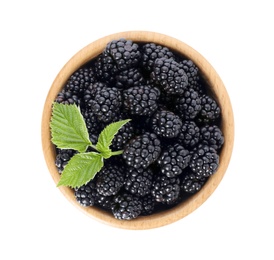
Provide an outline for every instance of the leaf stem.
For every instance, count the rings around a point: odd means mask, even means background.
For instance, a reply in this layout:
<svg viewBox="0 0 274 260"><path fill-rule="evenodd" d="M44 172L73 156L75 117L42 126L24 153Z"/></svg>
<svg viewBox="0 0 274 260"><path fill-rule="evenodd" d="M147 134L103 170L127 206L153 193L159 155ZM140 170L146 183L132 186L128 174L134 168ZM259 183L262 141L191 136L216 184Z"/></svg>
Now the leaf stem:
<svg viewBox="0 0 274 260"><path fill-rule="evenodd" d="M119 155L123 153L123 150L119 150L117 151L111 152L111 156Z"/></svg>
<svg viewBox="0 0 274 260"><path fill-rule="evenodd" d="M96 151L99 152L95 145L94 145L90 143L89 146Z"/></svg>

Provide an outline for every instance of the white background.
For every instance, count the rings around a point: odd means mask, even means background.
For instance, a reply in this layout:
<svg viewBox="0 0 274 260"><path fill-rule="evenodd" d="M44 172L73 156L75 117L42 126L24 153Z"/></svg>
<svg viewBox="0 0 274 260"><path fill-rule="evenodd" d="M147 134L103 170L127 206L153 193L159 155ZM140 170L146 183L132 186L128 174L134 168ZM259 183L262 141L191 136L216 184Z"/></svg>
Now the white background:
<svg viewBox="0 0 274 260"><path fill-rule="evenodd" d="M138 259L247 259L274 259L273 245L274 219L273 207L274 173L273 155L274 147L272 123L273 119L274 57L273 27L274 23L273 8L270 1L263 0L257 1L147 1L103 1L41 1L0 1L0 89L1 137L0 240L0 259L119 259L123 258ZM213 66L221 77L231 98L235 119L235 141L233 155L227 171L222 181L214 193L201 207L185 218L167 226L155 229L142 231L121 230L101 223L86 216L69 203L55 186L44 161L41 144L41 119L44 102L49 89L55 77L64 64L79 50L91 42L106 35L126 30L140 30L153 31L169 35L187 43L203 55Z"/></svg>

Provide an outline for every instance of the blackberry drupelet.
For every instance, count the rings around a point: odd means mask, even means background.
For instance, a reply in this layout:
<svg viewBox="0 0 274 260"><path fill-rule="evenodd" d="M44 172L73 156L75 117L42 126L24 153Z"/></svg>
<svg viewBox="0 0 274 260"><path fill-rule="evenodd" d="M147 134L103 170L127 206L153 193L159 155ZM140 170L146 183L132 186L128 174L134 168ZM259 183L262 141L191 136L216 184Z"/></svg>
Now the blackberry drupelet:
<svg viewBox="0 0 274 260"><path fill-rule="evenodd" d="M139 50L139 44L135 43L130 40L127 40L122 38L118 40L114 40L108 43L104 51L106 53L110 56L111 56L116 65L116 66L120 71L128 69L134 67L136 67L140 61L141 57L141 53Z"/></svg>
<svg viewBox="0 0 274 260"><path fill-rule="evenodd" d="M211 123L216 121L220 116L221 111L219 106L215 100L211 97L206 94L204 94L201 98L201 110L197 118L197 122L200 123Z"/></svg>
<svg viewBox="0 0 274 260"><path fill-rule="evenodd" d="M156 201L160 203L171 205L176 203L179 197L180 193L180 181L179 177L173 177L171 178L159 173L155 175L155 178L152 185L152 189L151 193L155 200Z"/></svg>
<svg viewBox="0 0 274 260"><path fill-rule="evenodd" d="M92 111L95 114L99 121L106 123L108 123L112 121L116 116L120 114L120 110L122 103L121 91L116 88L102 87L104 88L101 88L97 89L94 99L90 101L91 105Z"/></svg>
<svg viewBox="0 0 274 260"><path fill-rule="evenodd" d="M188 166L191 158L190 152L182 146L179 144L175 144L174 146L170 146L165 150L162 153L158 159L157 162L160 167L162 174L166 175L168 177L174 177L179 175L182 174L183 170Z"/></svg>
<svg viewBox="0 0 274 260"><path fill-rule="evenodd" d="M181 128L180 132L178 136L178 141L185 147L191 149L195 147L199 142L200 138L200 129L196 124L194 121L184 121Z"/></svg>
<svg viewBox="0 0 274 260"><path fill-rule="evenodd" d="M75 195L77 202L81 205L85 207L92 206L95 204L95 199L97 195L97 192L95 183L92 179L91 181L87 183L87 184L75 189Z"/></svg>
<svg viewBox="0 0 274 260"><path fill-rule="evenodd" d="M142 85L144 86L140 86L132 87L123 91L123 98L124 110L130 114L131 115L144 115L149 116L153 114L157 109L158 106L157 101L159 99L160 95L160 90L156 87L151 86L147 85Z"/></svg>
<svg viewBox="0 0 274 260"><path fill-rule="evenodd" d="M106 196L116 195L124 184L124 180L125 176L124 177L123 167L119 167L118 165L114 165L110 163L106 164L105 165L96 176L96 188L99 194Z"/></svg>
<svg viewBox="0 0 274 260"><path fill-rule="evenodd" d="M181 95L183 96L178 97L175 102L176 102L175 106L177 110L178 111L179 111L182 117L186 120L193 120L198 114L201 110L202 108L201 104L201 100L198 93L194 90L190 88L190 89L183 91L185 92Z"/></svg>
<svg viewBox="0 0 274 260"><path fill-rule="evenodd" d="M132 167L128 167L126 170L126 174L124 188L129 192L132 194L140 196L144 196L150 194L150 190L152 183L153 177L153 173L151 169L147 168L146 169L140 168L136 169Z"/></svg>
<svg viewBox="0 0 274 260"><path fill-rule="evenodd" d="M182 66L174 60L172 59L161 58L156 60L154 66L152 74L151 72L151 77L152 79L155 83L160 85L162 89L166 92L166 94L172 95L176 95L181 94L187 89L188 85L188 78Z"/></svg>
<svg viewBox="0 0 274 260"><path fill-rule="evenodd" d="M193 152L191 160L189 166L192 171L199 177L208 177L215 173L219 165L219 156L214 148L207 146L209 145L204 145L200 144Z"/></svg>
<svg viewBox="0 0 274 260"><path fill-rule="evenodd" d="M161 137L169 138L173 138L177 136L178 136L179 133L182 126L182 122L179 117L180 116L175 115L173 112L165 110L158 110L151 118L151 128L154 133Z"/></svg>
<svg viewBox="0 0 274 260"><path fill-rule="evenodd" d="M132 87L143 85L145 84L145 79L139 69L134 67L126 70L120 71L116 76L116 81L115 86L120 89L126 89Z"/></svg>
<svg viewBox="0 0 274 260"><path fill-rule="evenodd" d="M61 174L63 172L64 168L72 157L75 155L76 151L71 149L60 149L56 148L56 155L55 164L59 173Z"/></svg>
<svg viewBox="0 0 274 260"><path fill-rule="evenodd" d="M125 220L130 220L136 218L141 214L142 210L142 204L139 198L138 197L128 193L124 192L125 193L118 194L115 196L111 204L111 209L113 214L116 219Z"/></svg>
<svg viewBox="0 0 274 260"><path fill-rule="evenodd" d="M161 148L160 141L154 133L151 133L147 132L139 136L137 136L133 138L125 145L123 153L123 158L128 166L131 166L135 168L146 168L151 164L157 160L161 152Z"/></svg>
<svg viewBox="0 0 274 260"><path fill-rule="evenodd" d="M142 46L142 59L141 64L143 67L143 69L149 72L151 72L153 69L156 59L161 58L165 58L167 59L174 58L174 54L166 47L153 43L147 43Z"/></svg>
<svg viewBox="0 0 274 260"><path fill-rule="evenodd" d="M224 138L221 129L216 125L206 125L200 128L200 143L205 144L209 146L214 148L216 150L220 149L222 146L224 142Z"/></svg>
<svg viewBox="0 0 274 260"><path fill-rule="evenodd" d="M207 180L207 178L205 177L201 177L195 174L190 171L188 171L184 176L181 181L181 190L184 192L193 194L199 191L203 186Z"/></svg>

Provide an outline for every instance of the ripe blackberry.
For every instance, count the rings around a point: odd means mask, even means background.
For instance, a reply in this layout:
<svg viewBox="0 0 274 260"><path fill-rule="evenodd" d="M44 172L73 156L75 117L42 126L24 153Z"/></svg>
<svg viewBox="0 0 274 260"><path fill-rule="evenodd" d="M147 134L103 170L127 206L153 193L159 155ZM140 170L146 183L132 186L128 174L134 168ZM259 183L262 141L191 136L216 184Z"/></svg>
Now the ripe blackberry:
<svg viewBox="0 0 274 260"><path fill-rule="evenodd" d="M119 165L114 165L110 163L108 163L97 173L96 178L96 188L99 194L106 196L116 195L124 184L124 175L123 168L118 166Z"/></svg>
<svg viewBox="0 0 274 260"><path fill-rule="evenodd" d="M55 164L59 173L61 174L63 172L64 168L72 157L75 155L76 151L71 149L58 149L57 147L56 151L56 155Z"/></svg>
<svg viewBox="0 0 274 260"><path fill-rule="evenodd" d="M146 169L140 168L136 169L132 167L128 167L126 171L126 174L124 188L129 192L132 194L140 196L144 196L149 194L152 183L153 177L153 173L151 169L147 168Z"/></svg>
<svg viewBox="0 0 274 260"><path fill-rule="evenodd" d="M180 175L183 171L189 164L191 157L190 152L182 146L179 144L175 144L174 146L170 146L165 150L164 150L160 156L157 161L162 173L168 177L174 177Z"/></svg>
<svg viewBox="0 0 274 260"><path fill-rule="evenodd" d="M193 194L197 192L202 188L205 183L207 179L206 177L201 177L195 174L190 171L188 171L184 176L181 181L181 190L187 193L189 193Z"/></svg>
<svg viewBox="0 0 274 260"><path fill-rule="evenodd" d="M70 91L66 91L64 88L62 91L58 93L56 98L55 101L55 102L68 105L73 104L80 105L80 99L78 95L74 94Z"/></svg>
<svg viewBox="0 0 274 260"><path fill-rule="evenodd" d="M104 52L97 57L94 63L94 69L96 77L101 81L108 83L114 82L115 78L116 73L117 75L118 70L115 62L111 56L108 53Z"/></svg>
<svg viewBox="0 0 274 260"><path fill-rule="evenodd" d="M220 117L220 113L221 111L219 106L215 100L211 97L206 94L204 94L201 98L201 109L199 114L197 118L197 121L200 123L211 123L215 121Z"/></svg>
<svg viewBox="0 0 274 260"><path fill-rule="evenodd" d="M125 220L129 220L133 219L137 217L141 214L142 210L142 204L139 198L131 194L124 192L125 193L118 194L115 196L111 204L111 209L113 214L116 219Z"/></svg>
<svg viewBox="0 0 274 260"><path fill-rule="evenodd" d="M206 125L200 128L200 143L205 144L212 147L216 150L220 149L222 146L224 142L224 138L221 129L216 125Z"/></svg>
<svg viewBox="0 0 274 260"><path fill-rule="evenodd" d="M216 172L219 165L219 156L214 148L207 146L209 145L204 145L200 144L193 152L193 153L189 166L192 171L199 177L208 177Z"/></svg>
<svg viewBox="0 0 274 260"><path fill-rule="evenodd" d="M132 87L123 91L123 96L124 100L123 102L125 111L126 111L131 115L144 115L149 116L153 114L156 110L158 106L157 101L159 99L160 93L159 89L156 87L151 86L147 85L143 85L145 86L140 86Z"/></svg>
<svg viewBox="0 0 274 260"><path fill-rule="evenodd" d="M120 71L116 76L116 82L115 86L120 89L126 89L132 87L143 85L145 84L145 80L142 74L139 69L134 67L126 70Z"/></svg>
<svg viewBox="0 0 274 260"><path fill-rule="evenodd" d="M198 114L202 108L201 104L201 100L198 93L192 89L190 87L190 89L183 91L185 92L181 96L176 99L176 103L175 108L176 106L177 111L179 111L182 117L186 120L191 120L195 118Z"/></svg>
<svg viewBox="0 0 274 260"><path fill-rule="evenodd" d="M142 197L140 197L140 198L142 205L142 210L141 215L145 216L148 215L152 214L154 210L155 206L155 202L154 197L150 194L147 195Z"/></svg>
<svg viewBox="0 0 274 260"><path fill-rule="evenodd" d="M151 193L152 195L156 201L161 203L170 205L176 203L179 197L180 193L180 182L179 177L174 177L170 178L165 175L161 174L156 174L152 185L152 189Z"/></svg>
<svg viewBox="0 0 274 260"><path fill-rule="evenodd" d="M127 165L136 168L146 168L151 164L157 160L161 152L160 140L157 137L154 133L145 132L143 135L137 136L133 138L125 145L123 153L123 157Z"/></svg>
<svg viewBox="0 0 274 260"><path fill-rule="evenodd" d="M77 202L81 205L85 207L92 206L95 204L95 199L97 195L97 192L95 183L92 179L91 181L87 183L87 184L75 189L75 195Z"/></svg>
<svg viewBox="0 0 274 260"><path fill-rule="evenodd" d="M139 44L135 43L130 40L127 40L122 38L118 40L114 40L108 43L104 51L106 53L111 56L116 65L116 66L120 71L124 70L137 66L141 58L141 54L139 50Z"/></svg>
<svg viewBox="0 0 274 260"><path fill-rule="evenodd" d="M199 71L198 67L194 64L192 60L186 59L181 62L183 68L186 73L188 77L188 82L189 88L191 88L198 92L199 92L199 86L200 88L199 81Z"/></svg>
<svg viewBox="0 0 274 260"><path fill-rule="evenodd" d="M154 66L153 72L151 74L152 80L161 86L161 87L167 94L171 95L182 94L186 89L188 85L188 79L187 75L181 65L174 60L172 59L161 58L156 60Z"/></svg>
<svg viewBox="0 0 274 260"><path fill-rule="evenodd" d="M168 59L170 58L174 58L174 54L166 47L152 43L147 43L142 46L142 62L141 64L146 71L151 72L153 69L156 59L160 58L164 58Z"/></svg>
<svg viewBox="0 0 274 260"><path fill-rule="evenodd" d="M181 143L184 147L192 149L194 147L199 143L200 137L200 130L199 128L194 121L184 121L181 128L180 132L178 136L179 143Z"/></svg>
<svg viewBox="0 0 274 260"><path fill-rule="evenodd" d="M106 123L110 122L111 121L120 113L120 109L122 104L121 99L121 95L120 91L116 88L103 87L98 89L97 90L94 98L95 99L90 101L91 105L92 111L97 117L99 121Z"/></svg>
<svg viewBox="0 0 274 260"><path fill-rule="evenodd" d="M172 138L176 137L179 133L182 126L182 122L179 117L180 116L175 115L173 112L165 110L158 110L151 118L151 128L153 132L159 136L167 138Z"/></svg>
<svg viewBox="0 0 274 260"><path fill-rule="evenodd" d="M79 96L77 97L82 97L84 91L90 84L95 82L95 76L92 67L87 67L89 68L81 68L74 72L70 77L64 87L65 91L68 91L75 95Z"/></svg>

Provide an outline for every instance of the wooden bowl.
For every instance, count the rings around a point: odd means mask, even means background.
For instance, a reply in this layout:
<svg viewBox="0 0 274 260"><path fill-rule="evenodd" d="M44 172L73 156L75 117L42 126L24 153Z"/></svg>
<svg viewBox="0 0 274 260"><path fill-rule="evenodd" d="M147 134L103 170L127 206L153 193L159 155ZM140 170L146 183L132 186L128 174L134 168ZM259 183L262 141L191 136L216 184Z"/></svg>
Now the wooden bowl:
<svg viewBox="0 0 274 260"><path fill-rule="evenodd" d="M179 204L171 209L148 216L141 216L132 220L117 220L110 214L102 210L95 207L83 207L79 205L74 196L74 192L70 188L62 186L58 188L71 203L76 207L89 216L104 223L117 227L127 229L148 229L163 226L179 220L191 213L205 202L218 186L226 171L232 154L234 138L234 125L233 112L228 94L222 81L216 71L202 55L186 44L174 38L159 33L142 31L132 31L113 34L102 38L86 46L73 56L63 67L56 77L48 93L44 106L42 118L42 146L46 163L53 179L57 185L60 177L55 165L55 148L51 142L50 125L50 121L52 109L52 105L59 91L61 90L71 74L83 65L100 54L103 50L108 42L115 39L124 38L137 42L152 42L163 45L182 54L193 61L198 67L211 88L212 94L219 104L221 108L221 114L222 118L221 129L225 138L225 142L221 150L219 167L216 173L212 175L200 191L185 201Z"/></svg>

